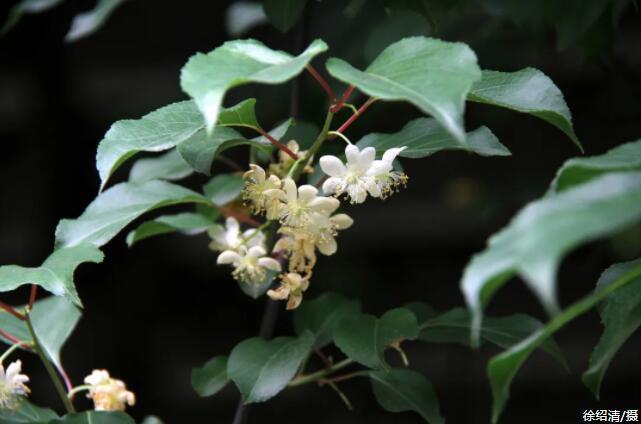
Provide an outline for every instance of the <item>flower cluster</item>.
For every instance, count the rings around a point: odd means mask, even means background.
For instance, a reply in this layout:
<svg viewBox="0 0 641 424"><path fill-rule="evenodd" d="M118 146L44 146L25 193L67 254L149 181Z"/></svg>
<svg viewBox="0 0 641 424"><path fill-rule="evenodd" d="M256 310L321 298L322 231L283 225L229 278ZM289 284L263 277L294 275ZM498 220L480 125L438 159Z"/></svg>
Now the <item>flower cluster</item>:
<svg viewBox="0 0 641 424"><path fill-rule="evenodd" d="M5 372L4 366L0 362L0 409L15 410L19 405L19 397L28 395L30 392L29 388L24 384L29 382L29 377L21 373L22 369L22 365L20 359L9 364Z"/></svg>
<svg viewBox="0 0 641 424"><path fill-rule="evenodd" d="M323 184L323 196L315 186L307 184L298 185L290 175L296 162L281 151L279 164L271 164L268 172L257 164L250 164L250 170L243 175L246 182L243 192L243 199L254 214L262 214L270 221L276 221L281 225L277 232L278 238L271 252L288 261L287 272L280 275L280 286L267 292L272 299L287 300L287 309L298 307L307 288L317 259L316 252L329 256L337 251L336 237L339 231L351 227L353 219L344 213L336 213L340 205L339 197L345 193L353 203L363 203L368 196L385 199L408 180L403 173L393 170L393 161L405 148L394 148L386 151L380 160L376 160L376 150L370 146L360 151L355 145L348 145L345 151L347 163L334 156L324 156L319 159L321 168L329 177ZM268 271L281 272L282 263L267 255L264 234L258 229L251 229L241 233L240 226L234 218L227 218L226 225L215 225L208 231L212 239L211 248L221 252L217 260L219 264L231 264L234 268L232 274L239 282L258 284L267 282ZM288 147L305 159L305 154L295 142L289 142Z"/></svg>
<svg viewBox="0 0 641 424"><path fill-rule="evenodd" d="M93 400L95 410L102 411L124 411L127 404L132 407L135 403L135 396L132 392L127 390L124 382L120 380L112 378L106 370L95 370L83 380L87 384L89 392L87 396Z"/></svg>

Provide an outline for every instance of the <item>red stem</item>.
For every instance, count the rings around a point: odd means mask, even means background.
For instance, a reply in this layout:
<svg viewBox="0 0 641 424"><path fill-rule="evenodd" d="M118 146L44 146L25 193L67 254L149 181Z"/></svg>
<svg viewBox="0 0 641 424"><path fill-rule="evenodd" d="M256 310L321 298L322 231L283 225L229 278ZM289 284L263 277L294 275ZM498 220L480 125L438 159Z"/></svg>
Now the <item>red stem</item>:
<svg viewBox="0 0 641 424"><path fill-rule="evenodd" d="M31 311L35 302L37 291L38 286L36 284L32 284L31 289L31 291L29 299L29 311Z"/></svg>
<svg viewBox="0 0 641 424"><path fill-rule="evenodd" d="M4 310L20 320L24 321L26 319L24 315L17 311L11 306L1 301L0 302L0 308Z"/></svg>
<svg viewBox="0 0 641 424"><path fill-rule="evenodd" d="M289 155L292 159L297 160L298 156L287 147L283 144L274 138L269 134L265 131L259 128L258 127L258 132L263 136L269 140L275 147Z"/></svg>
<svg viewBox="0 0 641 424"><path fill-rule="evenodd" d="M355 88L353 85L350 85L343 93L339 101L330 108L330 112L334 113L338 112L345 104L347 100L348 100L352 93Z"/></svg>
<svg viewBox="0 0 641 424"><path fill-rule="evenodd" d="M336 101L336 98L331 88L324 78L315 70L312 65L307 65L306 68L307 70L320 85L326 93L332 103Z"/></svg>
<svg viewBox="0 0 641 424"><path fill-rule="evenodd" d="M8 340L13 343L19 343L22 341L17 338L4 330L0 329L0 335ZM25 343L20 344L25 348L27 349L31 349L29 345Z"/></svg>
<svg viewBox="0 0 641 424"><path fill-rule="evenodd" d="M336 131L337 132L341 133L345 131L357 118L361 116L366 109L378 99L373 98L369 98L356 112L342 124ZM332 139L337 136L333 135L328 138Z"/></svg>

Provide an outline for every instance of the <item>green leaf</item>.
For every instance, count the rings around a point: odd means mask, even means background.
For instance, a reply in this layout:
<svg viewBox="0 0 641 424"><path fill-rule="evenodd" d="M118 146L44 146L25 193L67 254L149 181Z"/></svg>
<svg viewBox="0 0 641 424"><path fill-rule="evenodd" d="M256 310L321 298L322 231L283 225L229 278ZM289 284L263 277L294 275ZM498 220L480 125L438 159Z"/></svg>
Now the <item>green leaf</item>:
<svg viewBox="0 0 641 424"><path fill-rule="evenodd" d="M327 49L327 45L322 40L315 40L301 55L294 57L285 52L272 50L256 40L235 40L229 41L207 54L199 53L192 57L183 68L181 72L181 85L183 90L194 99L205 119L208 132L212 132L217 121L224 96L226 91L234 87L252 82L270 84L277 84L282 83L298 75L313 58Z"/></svg>
<svg viewBox="0 0 641 424"><path fill-rule="evenodd" d="M550 314L558 310L556 295L556 272L563 255L581 244L620 230L641 218L641 173L623 173L606 175L572 189L534 201L521 210L505 228L491 237L485 250L475 256L466 267L461 285L468 305L473 313L473 340L478 343L482 310L496 290L502 286L511 276L518 275L523 278L526 284L539 298Z"/></svg>
<svg viewBox="0 0 641 424"><path fill-rule="evenodd" d="M256 99L252 98L243 101L229 108L224 109L220 112L218 117L217 126L236 126L252 128L261 128L255 113L255 109Z"/></svg>
<svg viewBox="0 0 641 424"><path fill-rule="evenodd" d="M97 4L92 10L76 15L71 23L71 27L65 37L66 42L73 42L93 34L101 26L102 26L119 5L126 0L98 0Z"/></svg>
<svg viewBox="0 0 641 424"><path fill-rule="evenodd" d="M299 20L305 8L307 0L263 0L263 6L264 12L271 24L280 31L284 33L290 30Z"/></svg>
<svg viewBox="0 0 641 424"><path fill-rule="evenodd" d="M7 265L0 267L0 292L10 291L27 284L36 284L57 296L68 295L76 304L81 305L73 280L73 273L80 264L87 262L100 263L104 256L98 248L90 245L78 245L56 250L38 267L29 268L16 265Z"/></svg>
<svg viewBox="0 0 641 424"><path fill-rule="evenodd" d="M0 421L4 424L21 424L44 423L48 423L49 421L58 417L55 412L47 408L42 408L30 402L21 396L19 400L20 404L16 410L4 409L0 408Z"/></svg>
<svg viewBox="0 0 641 424"><path fill-rule="evenodd" d="M173 150L156 157L138 159L131 168L129 176L129 181L138 184L157 179L170 180L180 180L192 174L193 170L191 166L185 161L177 150Z"/></svg>
<svg viewBox="0 0 641 424"><path fill-rule="evenodd" d="M187 235L192 235L199 234L206 231L209 226L213 225L214 221L211 216L207 216L197 213L181 213L173 215L164 215L150 221L145 222L127 235L126 242L129 247L141 241L154 236L176 232L180 232Z"/></svg>
<svg viewBox="0 0 641 424"><path fill-rule="evenodd" d="M227 368L227 374L240 390L245 403L262 402L274 396L282 390L295 375L301 363L311 350L314 338L310 332L306 332L297 338L287 337L279 337L268 341L257 337L246 340L238 344L232 351L229 358Z"/></svg>
<svg viewBox="0 0 641 424"><path fill-rule="evenodd" d="M75 328L81 316L81 311L65 298L53 296L39 301L34 304L30 317L36 334L45 352L58 369L62 369L61 350ZM25 322L7 313L0 313L0 327L22 341L31 341L31 335ZM1 337L3 342L11 345L14 343Z"/></svg>
<svg viewBox="0 0 641 424"><path fill-rule="evenodd" d="M208 183L203 186L203 191L208 200L218 206L224 206L233 201L239 197L244 186L244 180L241 175L235 174L221 174L212 178Z"/></svg>
<svg viewBox="0 0 641 424"><path fill-rule="evenodd" d="M123 412L90 411L77 413L65 415L64 418L51 420L48 424L136 424L133 419Z"/></svg>
<svg viewBox="0 0 641 424"><path fill-rule="evenodd" d="M389 368L384 358L384 351L393 343L405 339L413 340L418 337L419 329L415 315L409 310L405 308L397 308L387 312L379 318L367 314L351 315L343 318L335 328L334 339L337 346L343 353L355 361L373 369L385 369Z"/></svg>
<svg viewBox="0 0 641 424"><path fill-rule="evenodd" d="M557 315L543 327L516 345L491 359L488 365L488 375L490 379L493 395L493 423L497 422L509 396L509 387L516 373L532 352L557 331L569 322L588 311L612 293L621 289L641 276L641 261L636 261L635 265L628 269L621 275L601 290L587 296L576 302Z"/></svg>
<svg viewBox="0 0 641 424"><path fill-rule="evenodd" d="M228 7L225 13L225 25L227 32L231 38L237 38L257 26L267 22L267 19L263 10L262 4L246 1L234 2Z"/></svg>
<svg viewBox="0 0 641 424"><path fill-rule="evenodd" d="M470 346L471 316L465 308L456 308L421 322L421 330L418 339L422 341L442 343L458 343L466 346ZM483 320L480 332L481 339L503 348L509 348L527 337L542 327L542 323L536 319L524 314L516 314L508 316L487 318ZM566 362L560 349L553 339L549 339L540 347L566 367Z"/></svg>
<svg viewBox="0 0 641 424"><path fill-rule="evenodd" d="M425 37L410 37L388 46L369 66L365 71L359 71L343 60L333 58L329 59L326 66L330 74L343 82L354 85L360 90L372 97L393 101L403 100L411 103L424 112L431 115L459 142L464 143L466 139L463 122L464 105L466 97L473 83L482 77L474 52L464 43L453 43Z"/></svg>
<svg viewBox="0 0 641 424"><path fill-rule="evenodd" d="M474 84L467 98L471 101L493 105L532 115L541 119L555 126L565 133L582 151L582 147L573 129L571 113L565 101L562 93L549 77L537 69L527 68L514 72L502 72L486 70L482 71L482 79Z"/></svg>
<svg viewBox="0 0 641 424"><path fill-rule="evenodd" d="M418 118L408 123L398 132L390 134L382 133L371 133L362 138L357 144L360 149L370 146L374 147L379 153L391 148L407 146L398 156L410 158L423 158L443 150L468 150L483 156L507 156L511 154L509 150L499 142L495 135L487 127L481 127L467 134L467 143L462 143L450 135L436 120L429 118Z"/></svg>
<svg viewBox="0 0 641 424"><path fill-rule="evenodd" d="M210 175L212 165L217 155L228 148L251 143L239 133L231 128L222 127L217 129L215 133L209 137L204 129L198 131L187 139L178 144L177 149L179 153L186 163L194 170L202 174Z"/></svg>
<svg viewBox="0 0 641 424"><path fill-rule="evenodd" d="M315 349L320 348L328 344L332 341L335 330L340 320L350 315L354 315L360 313L360 306L359 301L349 300L337 293L325 293L315 299L303 302L300 307L294 311L293 320L294 328L297 334L301 334L308 330L314 335L314 342L313 346Z"/></svg>
<svg viewBox="0 0 641 424"><path fill-rule="evenodd" d="M225 387L229 380L227 376L227 356L216 356L199 368L195 368L192 370L191 381L192 385L195 390L201 397L205 397L213 395Z"/></svg>
<svg viewBox="0 0 641 424"><path fill-rule="evenodd" d="M193 101L183 101L166 106L148 114L137 120L122 120L113 124L99 145L96 158L96 164L101 180L101 191L104 187L108 179L115 171L121 165L129 158L140 151L153 152L159 152L173 148L179 143L191 137L205 125L202 117Z"/></svg>
<svg viewBox="0 0 641 424"><path fill-rule="evenodd" d="M0 36L5 34L15 27L17 25L23 14L31 14L40 13L50 9L56 6L62 2L62 0L22 0L13 6L9 12L7 19L0 32Z"/></svg>
<svg viewBox="0 0 641 424"><path fill-rule="evenodd" d="M558 171L556 176L550 187L550 192L559 192L576 185L582 184L606 173L618 171L622 171L641 170L641 140L636 140L616 147L601 155L589 157L575 158L566 161Z"/></svg>
<svg viewBox="0 0 641 424"><path fill-rule="evenodd" d="M624 287L606 297L599 306L602 323L605 327L602 337L591 355L589 368L583 375L582 379L585 385L599 398L601 383L611 361L624 342L641 326L641 277L637 277ZM615 265L605 271L597 283L597 292L611 284L631 270L641 265L641 259Z"/></svg>
<svg viewBox="0 0 641 424"><path fill-rule="evenodd" d="M132 221L145 213L161 207L185 203L209 203L203 196L185 188L162 181L150 181L139 185L130 183L121 183L112 187L98 196L85 210L81 216L76 219L64 219L60 221L56 230L56 246L61 247L67 247L82 244L92 244L96 246L101 246L107 243Z"/></svg>
<svg viewBox="0 0 641 424"><path fill-rule="evenodd" d="M421 374L411 370L394 369L389 371L370 371L368 375L371 381L373 393L381 407L390 412L401 412L412 411L417 413L427 422L431 424L444 423L444 419L440 416L438 400L432 384Z"/></svg>

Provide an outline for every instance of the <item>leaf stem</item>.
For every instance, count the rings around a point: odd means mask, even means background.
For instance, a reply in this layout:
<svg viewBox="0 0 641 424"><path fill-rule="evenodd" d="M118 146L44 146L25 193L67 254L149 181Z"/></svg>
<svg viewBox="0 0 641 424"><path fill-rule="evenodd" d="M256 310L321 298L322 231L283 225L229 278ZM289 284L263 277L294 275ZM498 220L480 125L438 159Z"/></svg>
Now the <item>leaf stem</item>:
<svg viewBox="0 0 641 424"><path fill-rule="evenodd" d="M332 105L330 109L332 113L335 113L342 109L346 102L348 100L352 93L355 88L354 85L349 85L348 87L343 93L339 101Z"/></svg>
<svg viewBox="0 0 641 424"><path fill-rule="evenodd" d="M359 371L358 371L331 378L327 379L322 378L318 380L320 385L329 384L335 383L351 379L357 377L366 376L368 375L368 371L363 370Z"/></svg>
<svg viewBox="0 0 641 424"><path fill-rule="evenodd" d="M37 288L39 287L35 284L32 284L31 286L31 290L29 299L28 308L30 310L32 310L33 306L34 305L37 293Z"/></svg>
<svg viewBox="0 0 641 424"><path fill-rule="evenodd" d="M335 131L339 133L343 133L356 119L362 115L369 106L379 99L372 97L367 100L361 107ZM335 137L330 137L333 138Z"/></svg>
<svg viewBox="0 0 641 424"><path fill-rule="evenodd" d="M0 365L16 350L24 346L24 345L28 346L31 344L27 341L22 341L20 340L16 342L5 351L0 357Z"/></svg>
<svg viewBox="0 0 641 424"><path fill-rule="evenodd" d="M71 390L67 393L67 397L71 400L73 400L73 398L77 393L88 390L91 388L91 385L79 385Z"/></svg>
<svg viewBox="0 0 641 424"><path fill-rule="evenodd" d="M343 134L341 132L335 131L329 131L328 134L329 136L334 137L339 137L349 145L352 145L351 141Z"/></svg>
<svg viewBox="0 0 641 424"><path fill-rule="evenodd" d="M333 365L329 368L326 368L310 374L300 376L293 379L288 385L289 387L293 387L302 385L318 381L331 374L352 364L353 362L351 359L347 358Z"/></svg>
<svg viewBox="0 0 641 424"><path fill-rule="evenodd" d="M311 64L306 65L306 69L311 75L319 84L326 93L330 101L330 102L334 103L336 100L335 94L327 82L315 69Z"/></svg>
<svg viewBox="0 0 641 424"><path fill-rule="evenodd" d="M274 146L288 155L293 159L297 160L299 156L292 151L286 146L261 128L259 127L250 127L257 131L263 136L269 140Z"/></svg>
<svg viewBox="0 0 641 424"><path fill-rule="evenodd" d="M1 301L0 302L0 308L4 310L18 319L23 321L25 320L25 316L24 314L17 311L16 309L9 305Z"/></svg>
<svg viewBox="0 0 641 424"><path fill-rule="evenodd" d="M347 408L351 411L353 409L351 403L349 399L341 389L334 383L328 380L327 385L328 385L334 390L345 404Z"/></svg>
<svg viewBox="0 0 641 424"><path fill-rule="evenodd" d="M57 392L65 407L67 413L74 413L75 410L71 402L67 396L65 389L60 379L48 358L47 358L34 330L29 314L28 309L25 314L25 321L33 341L33 346L41 360L55 387Z"/></svg>

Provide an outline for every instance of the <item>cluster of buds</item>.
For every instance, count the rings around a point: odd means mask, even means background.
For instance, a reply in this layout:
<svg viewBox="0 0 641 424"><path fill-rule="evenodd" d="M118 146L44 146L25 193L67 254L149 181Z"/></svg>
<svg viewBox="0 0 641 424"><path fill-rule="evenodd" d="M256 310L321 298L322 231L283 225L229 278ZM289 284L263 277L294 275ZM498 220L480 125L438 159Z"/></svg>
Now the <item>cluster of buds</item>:
<svg viewBox="0 0 641 424"><path fill-rule="evenodd" d="M360 151L356 146L349 144L345 151L347 162L343 163L337 156L324 156L320 158L321 170L330 177L323 183L323 193L310 184L297 185L290 175L292 167L297 165L293 159L281 152L279 164L271 164L268 171L256 164L250 164L250 169L243 175L246 182L243 192L243 199L254 214L262 214L270 221L276 221L281 225L277 232L279 238L274 245L271 253L287 260L287 271L280 275L280 287L266 292L272 299L287 300L287 309L294 309L300 305L304 291L308 288L313 268L317 260L316 252L329 256L337 251L337 231L351 227L353 219L344 213L335 213L340 205L339 197L345 193L353 203L363 203L368 195L384 199L407 182L407 178L403 173L393 170L393 161L404 148L387 149L380 160L376 160L376 150L370 146ZM226 225L215 225L208 231L213 240L210 246L213 250L220 251L217 262L221 264L231 264L234 268L232 275L242 283L259 284L267 281L268 271L282 272L282 264L267 254L264 234L257 229L247 230L241 234L240 226L234 218L227 218ZM291 140L287 146L305 158L305 152L301 152L297 143Z"/></svg>
<svg viewBox="0 0 641 424"><path fill-rule="evenodd" d="M20 360L18 360L9 364L5 372L4 365L0 362L0 410L15 410L19 405L19 400L21 396L26 396L30 393L30 389L24 384L30 381L27 375L21 374L22 370L22 364Z"/></svg>
<svg viewBox="0 0 641 424"><path fill-rule="evenodd" d="M135 403L135 395L130 391L128 391L124 382L120 380L112 378L106 370L94 370L91 374L84 379L85 384L88 385L88 392L87 397L93 400L95 410L100 411L124 411L127 404L132 407Z"/></svg>

